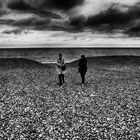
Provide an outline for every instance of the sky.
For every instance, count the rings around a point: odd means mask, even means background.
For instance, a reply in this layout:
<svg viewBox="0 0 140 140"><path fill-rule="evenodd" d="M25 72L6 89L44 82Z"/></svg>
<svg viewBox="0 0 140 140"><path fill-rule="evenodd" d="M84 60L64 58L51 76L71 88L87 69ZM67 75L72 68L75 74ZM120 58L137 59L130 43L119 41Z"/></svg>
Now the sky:
<svg viewBox="0 0 140 140"><path fill-rule="evenodd" d="M0 0L0 48L12 47L22 47L26 48L31 47L95 47L140 47L140 0Z"/></svg>

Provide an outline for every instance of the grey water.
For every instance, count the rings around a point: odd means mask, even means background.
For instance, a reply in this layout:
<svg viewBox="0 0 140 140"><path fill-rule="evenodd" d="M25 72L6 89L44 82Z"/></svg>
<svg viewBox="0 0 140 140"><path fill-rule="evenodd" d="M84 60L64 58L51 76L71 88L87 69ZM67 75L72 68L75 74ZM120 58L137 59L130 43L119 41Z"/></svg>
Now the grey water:
<svg viewBox="0 0 140 140"><path fill-rule="evenodd" d="M25 48L27 49L21 48L12 49L8 48L10 49L0 49L0 58L25 58L30 59L41 62L42 63L55 63L58 56L58 53L62 53L64 58L66 62L70 62L74 60L79 59L82 54L86 56L86 57L103 56L123 55L129 55L140 56L140 49L136 48L131 49L129 48L93 48Z"/></svg>

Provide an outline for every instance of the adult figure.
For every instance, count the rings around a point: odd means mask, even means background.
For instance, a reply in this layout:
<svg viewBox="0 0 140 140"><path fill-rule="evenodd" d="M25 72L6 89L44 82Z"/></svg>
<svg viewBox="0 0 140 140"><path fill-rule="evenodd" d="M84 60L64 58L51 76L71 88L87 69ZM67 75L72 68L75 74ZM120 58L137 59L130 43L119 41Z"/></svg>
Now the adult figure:
<svg viewBox="0 0 140 140"><path fill-rule="evenodd" d="M65 63L63 57L61 53L59 53L57 61L57 71L58 75L59 85L62 86L65 82L64 76L66 69Z"/></svg>
<svg viewBox="0 0 140 140"><path fill-rule="evenodd" d="M87 61L84 55L81 55L81 59L79 61L78 65L79 67L78 72L80 73L82 81L82 87L85 83L85 77L87 70Z"/></svg>

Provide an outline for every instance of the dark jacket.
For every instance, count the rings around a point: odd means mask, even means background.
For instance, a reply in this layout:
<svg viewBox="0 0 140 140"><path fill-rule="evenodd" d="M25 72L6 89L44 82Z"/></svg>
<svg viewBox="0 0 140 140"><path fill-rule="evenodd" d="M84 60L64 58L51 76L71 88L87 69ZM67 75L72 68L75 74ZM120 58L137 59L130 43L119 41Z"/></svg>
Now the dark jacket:
<svg viewBox="0 0 140 140"><path fill-rule="evenodd" d="M82 74L85 74L87 71L87 60L85 59L80 59L78 65L79 67L78 72Z"/></svg>

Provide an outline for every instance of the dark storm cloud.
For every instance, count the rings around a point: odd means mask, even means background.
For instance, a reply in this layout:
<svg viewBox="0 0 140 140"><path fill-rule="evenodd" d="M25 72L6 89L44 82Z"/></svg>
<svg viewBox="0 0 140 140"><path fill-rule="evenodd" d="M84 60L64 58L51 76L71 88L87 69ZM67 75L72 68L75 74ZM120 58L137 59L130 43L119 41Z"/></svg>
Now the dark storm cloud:
<svg viewBox="0 0 140 140"><path fill-rule="evenodd" d="M0 19L0 25L10 25L14 22L16 22L14 20L6 19Z"/></svg>
<svg viewBox="0 0 140 140"><path fill-rule="evenodd" d="M10 20L6 19L8 20L2 19L0 20L0 24L3 25L11 25L17 27L19 27L21 29L27 29L25 28L30 29L44 29L51 26L53 24L51 20L47 18L36 17L32 17L30 18L18 20ZM11 32L6 32L8 31L4 32L8 34L13 33Z"/></svg>
<svg viewBox="0 0 140 140"><path fill-rule="evenodd" d="M58 9L67 10L68 10L76 6L77 5L81 4L84 0L45 0L47 1L44 0L43 5L47 7L49 6L50 7Z"/></svg>
<svg viewBox="0 0 140 140"><path fill-rule="evenodd" d="M81 27L85 26L88 27L100 26L101 25L106 24L110 26L118 25L122 25L126 24L140 16L140 8L138 4L136 5L138 6L131 6L126 8L130 9L126 12L120 11L120 9L114 8L116 6L112 6L107 9L100 12L99 13L92 16L86 17L82 17L81 15L74 18L70 18L70 24L74 26ZM87 0L29 0L8 0L8 7L11 9L23 11L32 12L41 16L46 16L52 18L60 18L62 17L56 14L52 13L51 9L68 10L78 5L78 6ZM68 15L71 17L74 15ZM93 8L93 12L94 14L94 10ZM73 12L72 14L74 14Z"/></svg>
<svg viewBox="0 0 140 140"><path fill-rule="evenodd" d="M48 30L63 31L71 32L75 31L73 27L70 26L66 23L62 23L58 21L53 20L49 18L47 18L36 16L38 17L33 17L25 19L17 20L0 20L0 24L5 25L11 25L18 28L19 29L25 30L23 29L32 30L44 30L42 31ZM13 30L11 31L7 30L4 32L2 33L9 34L13 34L14 32L14 34L18 33L16 34L20 33L20 30Z"/></svg>
<svg viewBox="0 0 140 140"><path fill-rule="evenodd" d="M11 24L19 27L30 28L28 27L33 28L43 28L44 26L44 29L47 25L48 27L50 23L51 25L51 20L43 18L38 18L40 17L36 18L38 17L34 17L32 18L24 19L16 21L15 21Z"/></svg>
<svg viewBox="0 0 140 140"><path fill-rule="evenodd" d="M2 13L1 9L7 9L4 7L6 7L12 11L13 10L17 10L21 12L32 13L36 16L30 18L10 21L6 20L2 20L1 19L0 24L4 23L25 28L29 27L33 29L44 30L48 30L49 29L54 30L79 31L83 31L83 29L88 28L98 30L109 31L113 29L122 29L126 33L140 32L140 24L139 20L140 16L140 3L135 0L136 3L124 0L123 2L122 2L118 0L115 1L117 2L112 4L113 0L103 0L105 1L97 0L0 0L0 15ZM63 11L63 13L67 16L68 16L69 20L65 22L59 13L57 13L56 11ZM55 22L51 19L56 19L60 20ZM80 12L77 15L76 11ZM92 5L94 8L89 7ZM62 21L61 24L59 21ZM116 4L119 3L121 4Z"/></svg>
<svg viewBox="0 0 140 140"><path fill-rule="evenodd" d="M84 27L88 27L90 28L95 27L97 28L103 26L108 29L121 28L127 27L128 29L128 26L132 26L138 19L139 21L140 15L140 6L138 5L133 6L127 7L130 8L126 11L125 12L113 7L111 7L108 9L99 13L99 14L86 18L82 16L81 16L71 19L70 24L76 26ZM137 26L136 26L132 28L131 31L133 30L137 30Z"/></svg>
<svg viewBox="0 0 140 140"><path fill-rule="evenodd" d="M7 7L8 5L8 8L16 10L25 11L34 10L34 8L29 4L25 1L23 0L11 0L10 2L9 0Z"/></svg>
<svg viewBox="0 0 140 140"><path fill-rule="evenodd" d="M13 22L12 25L18 26L18 27L31 29L38 30L51 30L64 31L71 32L73 31L73 27L69 26L67 23L63 23L56 21L54 21L48 18L43 18L37 17L39 18L34 17L34 18L25 19Z"/></svg>
<svg viewBox="0 0 140 140"><path fill-rule="evenodd" d="M7 1L1 0L0 1L0 16L1 16L8 13L6 2Z"/></svg>
<svg viewBox="0 0 140 140"><path fill-rule="evenodd" d="M29 32L23 30L22 28L18 28L16 29L10 30L6 30L2 33L7 34L13 34L18 35L23 33L26 34Z"/></svg>
<svg viewBox="0 0 140 140"><path fill-rule="evenodd" d="M81 3L84 0L29 0L31 1L25 0L9 0L7 4L7 7L13 10L17 10L22 12L33 13L36 15L38 15L42 17L48 17L57 19L61 19L61 16L59 14L52 12L53 9L62 10L69 10L67 9L71 8L76 5Z"/></svg>
<svg viewBox="0 0 140 140"><path fill-rule="evenodd" d="M44 11L44 9L35 7L33 3L30 1L30 3L27 2L23 0L16 1L18 0L13 0L13 1L8 3L8 7L12 9L21 11L29 13L33 13L42 17L46 16L47 17L58 19L59 19L62 17L60 16L59 15L52 12L50 11L52 10L48 10L47 12L46 8ZM40 8L40 3L38 5Z"/></svg>
<svg viewBox="0 0 140 140"><path fill-rule="evenodd" d="M8 7L12 9L19 10L41 10L42 8L45 9L53 9L64 10L68 10L76 6L77 5L81 4L84 0L29 0L31 1L23 0L10 0L8 3Z"/></svg>
<svg viewBox="0 0 140 140"><path fill-rule="evenodd" d="M135 36L133 37L137 36L140 36L140 20L138 20L137 23L136 23L133 25L127 28L124 32L125 33L130 35L131 36Z"/></svg>

